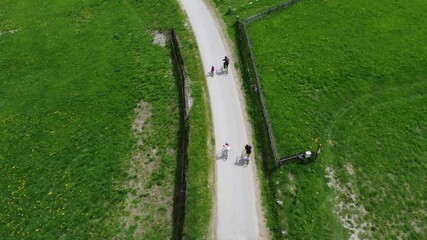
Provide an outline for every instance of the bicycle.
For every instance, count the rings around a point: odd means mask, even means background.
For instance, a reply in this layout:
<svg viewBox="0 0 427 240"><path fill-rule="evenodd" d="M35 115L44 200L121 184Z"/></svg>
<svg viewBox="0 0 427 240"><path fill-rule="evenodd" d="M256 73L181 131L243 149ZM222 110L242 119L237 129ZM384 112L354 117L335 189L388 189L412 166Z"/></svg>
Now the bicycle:
<svg viewBox="0 0 427 240"><path fill-rule="evenodd" d="M222 65L221 67L217 72L218 75L227 75L228 73L228 68L224 68Z"/></svg>
<svg viewBox="0 0 427 240"><path fill-rule="evenodd" d="M241 154L240 159L243 161L242 164L244 167L248 166L250 158L250 154L248 154L247 155L246 150L243 150Z"/></svg>

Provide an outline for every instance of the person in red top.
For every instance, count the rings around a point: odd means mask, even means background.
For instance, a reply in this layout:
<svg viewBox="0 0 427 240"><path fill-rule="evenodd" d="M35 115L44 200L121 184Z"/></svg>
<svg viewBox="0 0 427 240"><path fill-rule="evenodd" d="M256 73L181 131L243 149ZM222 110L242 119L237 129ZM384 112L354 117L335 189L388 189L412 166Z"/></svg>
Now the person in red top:
<svg viewBox="0 0 427 240"><path fill-rule="evenodd" d="M214 76L214 71L215 69L213 65L211 67L211 76Z"/></svg>

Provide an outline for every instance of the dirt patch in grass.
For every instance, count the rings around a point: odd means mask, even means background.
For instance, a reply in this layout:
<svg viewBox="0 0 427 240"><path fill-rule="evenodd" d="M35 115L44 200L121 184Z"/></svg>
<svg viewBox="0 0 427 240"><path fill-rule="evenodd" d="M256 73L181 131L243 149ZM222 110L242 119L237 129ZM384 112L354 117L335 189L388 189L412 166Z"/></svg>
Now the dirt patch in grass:
<svg viewBox="0 0 427 240"><path fill-rule="evenodd" d="M151 117L151 107L148 103L141 101L141 102L137 104L137 106L134 110L134 111L137 115L132 125L132 129L136 135L137 134L142 133L143 126L147 119Z"/></svg>
<svg viewBox="0 0 427 240"><path fill-rule="evenodd" d="M351 163L347 163L346 162L345 167L348 173L352 176L356 173L355 172L353 165Z"/></svg>
<svg viewBox="0 0 427 240"><path fill-rule="evenodd" d="M190 109L192 108L193 102L193 98L191 96L191 81L189 77L187 75L186 78L184 89L185 92L187 97L186 99L188 108L187 110L188 112L186 114L188 117Z"/></svg>
<svg viewBox="0 0 427 240"><path fill-rule="evenodd" d="M19 31L19 29L13 29L5 31L0 31L0 36L1 36L8 33L11 34L13 34Z"/></svg>
<svg viewBox="0 0 427 240"><path fill-rule="evenodd" d="M165 47L166 46L166 42L167 38L165 33L158 31L154 31L153 34L153 44L158 45L162 47Z"/></svg>
<svg viewBox="0 0 427 240"><path fill-rule="evenodd" d="M136 117L132 125L132 130L137 140L136 148L132 155L130 162L130 167L128 170L128 179L124 184L123 188L128 191L125 202L125 206L124 209L127 215L121 217L121 220L126 229L135 228L133 235L133 237L144 236L144 228L141 221L137 221L144 217L144 200L151 195L151 191L146 191L144 184L146 181L147 176L157 168L157 161L150 161L144 151L140 149L143 145L142 137L140 136L143 131L144 124L151 116L151 107L148 103L141 101L134 110Z"/></svg>
<svg viewBox="0 0 427 240"><path fill-rule="evenodd" d="M296 192L295 177L292 173L289 173L288 176L289 184L289 188L292 196L294 197L296 196Z"/></svg>
<svg viewBox="0 0 427 240"><path fill-rule="evenodd" d="M337 208L335 211L339 218L341 222L343 227L349 231L350 235L350 239L361 239L372 236L371 235L372 224L367 220L368 213L363 205L359 203L358 198L352 187L352 183L350 182L346 184L341 183L339 179L336 176L335 172L332 167L326 167L325 171L326 173L326 177L328 180L328 186L336 191L336 195L335 199ZM346 166L347 171L351 172L350 176L355 173L353 168L348 163Z"/></svg>
<svg viewBox="0 0 427 240"><path fill-rule="evenodd" d="M152 126L149 120L152 115L152 108L150 104L142 101L137 104L134 111L136 116L131 129L134 134L136 141L127 172L128 174L127 180L123 183L122 187L127 193L123 208L125 213L120 217L121 223L125 230L126 234L122 233L116 236L116 239L126 238L130 236L134 239L142 239L152 232L154 228L161 228L168 222L172 222L172 208L167 206L172 206L173 196L173 190L156 182L152 177L157 173L162 172L161 167L161 159L157 148L144 143L144 139L149 137ZM170 154L174 154L174 150L170 150Z"/></svg>
<svg viewBox="0 0 427 240"><path fill-rule="evenodd" d="M415 231L415 232L420 233L425 232L426 228L426 226L422 224L421 220L415 219L417 220L413 220L409 223L411 223L411 225Z"/></svg>

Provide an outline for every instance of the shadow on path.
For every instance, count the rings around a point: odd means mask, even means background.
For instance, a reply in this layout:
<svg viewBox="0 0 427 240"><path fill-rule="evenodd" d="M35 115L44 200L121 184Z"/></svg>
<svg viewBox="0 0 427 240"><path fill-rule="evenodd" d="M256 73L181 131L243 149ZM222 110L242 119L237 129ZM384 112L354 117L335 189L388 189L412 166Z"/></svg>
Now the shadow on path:
<svg viewBox="0 0 427 240"><path fill-rule="evenodd" d="M240 156L236 157L236 159L234 165L237 166L247 167L249 163L249 159L242 156Z"/></svg>
<svg viewBox="0 0 427 240"><path fill-rule="evenodd" d="M208 77L214 77L214 73L210 71L208 72L207 72L205 76Z"/></svg>
<svg viewBox="0 0 427 240"><path fill-rule="evenodd" d="M216 71L216 75L227 75L228 74L228 70L224 69L220 68L222 69Z"/></svg>
<svg viewBox="0 0 427 240"><path fill-rule="evenodd" d="M223 153L221 152L217 154L216 155L216 160L221 160L226 161L227 160L227 156Z"/></svg>

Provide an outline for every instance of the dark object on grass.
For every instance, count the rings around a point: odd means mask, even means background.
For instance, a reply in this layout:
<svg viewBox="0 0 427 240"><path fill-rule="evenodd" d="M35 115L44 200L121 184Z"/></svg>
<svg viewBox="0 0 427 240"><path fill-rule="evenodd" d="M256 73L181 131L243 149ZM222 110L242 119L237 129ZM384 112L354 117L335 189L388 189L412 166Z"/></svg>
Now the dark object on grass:
<svg viewBox="0 0 427 240"><path fill-rule="evenodd" d="M231 11L231 6L228 6L227 10L226 15L230 15L232 10Z"/></svg>
<svg viewBox="0 0 427 240"><path fill-rule="evenodd" d="M279 167L287 164L293 162L297 162L305 164L316 160L318 155L320 152L320 145L318 145L317 149L314 155L314 157L310 150L308 150L302 153L290 156L289 156L278 161L278 165Z"/></svg>

